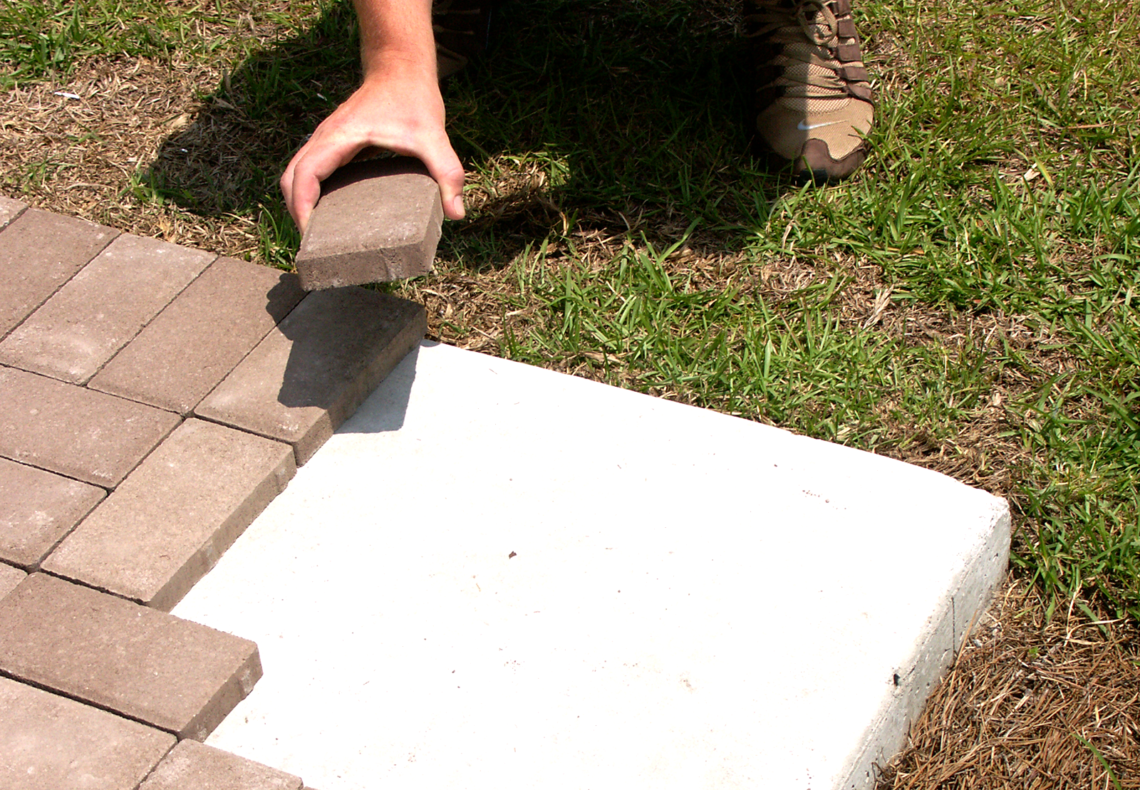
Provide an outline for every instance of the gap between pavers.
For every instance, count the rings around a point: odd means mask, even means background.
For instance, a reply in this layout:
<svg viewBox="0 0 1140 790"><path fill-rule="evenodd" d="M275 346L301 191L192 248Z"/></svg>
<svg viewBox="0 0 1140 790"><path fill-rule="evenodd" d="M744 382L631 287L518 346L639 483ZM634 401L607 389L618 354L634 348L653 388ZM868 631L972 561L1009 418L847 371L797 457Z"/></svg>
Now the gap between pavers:
<svg viewBox="0 0 1140 790"><path fill-rule="evenodd" d="M4 287L0 289L0 339L4 338L119 235L119 231L87 221L59 215L36 209L26 208L0 231L0 271L4 278Z"/></svg>
<svg viewBox="0 0 1140 790"><path fill-rule="evenodd" d="M177 741L173 735L22 683L0 677L0 761L0 787L8 790L134 790Z"/></svg>
<svg viewBox="0 0 1140 790"><path fill-rule="evenodd" d="M127 717L184 738L204 739L241 698L250 692L262 672L257 646L253 642L42 573L30 574L0 601L0 674Z"/></svg>
<svg viewBox="0 0 1140 790"><path fill-rule="evenodd" d="M64 539L42 566L47 571L167 612L212 566L262 509L285 488L296 470L290 446L202 420L186 420L149 455L97 509Z"/></svg>
<svg viewBox="0 0 1140 790"><path fill-rule="evenodd" d="M935 473L768 427L444 346L426 345L402 363L175 609L177 615L257 640L267 675L210 737L207 743L297 775L327 790L461 786L471 788L871 788L875 766L888 760L1005 570L1010 533L1006 503Z"/></svg>
<svg viewBox="0 0 1140 790"><path fill-rule="evenodd" d="M120 234L0 343L0 363L39 373L76 384L85 384L109 360L128 343L215 259L217 255L131 234Z"/></svg>

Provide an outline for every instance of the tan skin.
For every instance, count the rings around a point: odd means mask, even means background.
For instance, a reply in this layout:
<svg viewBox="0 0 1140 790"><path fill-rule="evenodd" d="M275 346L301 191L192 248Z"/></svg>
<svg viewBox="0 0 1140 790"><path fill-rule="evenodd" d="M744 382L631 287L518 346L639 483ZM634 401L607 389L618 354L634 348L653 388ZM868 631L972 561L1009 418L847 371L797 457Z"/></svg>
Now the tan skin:
<svg viewBox="0 0 1140 790"><path fill-rule="evenodd" d="M464 218L463 196L464 170L445 132L445 112L437 78L434 40L431 24L431 0L353 0L361 27L363 84L318 127L289 163L279 182L288 208L299 229L303 232L320 195L320 183L366 147L374 146L421 159L439 185L445 214L450 219Z"/></svg>

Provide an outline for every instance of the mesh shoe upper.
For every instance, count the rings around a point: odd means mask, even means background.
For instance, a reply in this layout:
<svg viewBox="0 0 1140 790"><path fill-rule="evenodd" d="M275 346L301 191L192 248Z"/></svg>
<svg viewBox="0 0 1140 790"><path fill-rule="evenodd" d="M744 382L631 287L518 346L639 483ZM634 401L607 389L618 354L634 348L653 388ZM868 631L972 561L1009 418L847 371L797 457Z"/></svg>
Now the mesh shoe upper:
<svg viewBox="0 0 1140 790"><path fill-rule="evenodd" d="M794 172L809 174L817 180L837 180L851 174L864 160L867 148L863 138L873 122L874 100L868 74L862 62L858 35L851 14L850 0L745 0L745 24L756 68L756 130L762 146L794 164Z"/></svg>

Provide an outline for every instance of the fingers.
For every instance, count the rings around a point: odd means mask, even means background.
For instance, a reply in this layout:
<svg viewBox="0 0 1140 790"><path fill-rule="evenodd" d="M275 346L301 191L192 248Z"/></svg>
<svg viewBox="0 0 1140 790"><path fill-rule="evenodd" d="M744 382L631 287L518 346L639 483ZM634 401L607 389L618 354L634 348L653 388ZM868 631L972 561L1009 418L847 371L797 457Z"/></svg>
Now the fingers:
<svg viewBox="0 0 1140 790"><path fill-rule="evenodd" d="M315 135L300 149L290 162L282 176L280 184L288 209L301 233L305 232L311 214L321 195L320 183L340 167L349 162L364 147L364 143L348 143L330 144L321 136Z"/></svg>
<svg viewBox="0 0 1140 790"><path fill-rule="evenodd" d="M280 184L289 211L300 231L305 231L312 211L319 199L321 182L350 161L366 146L374 146L420 159L439 186L445 217L455 220L465 217L462 195L464 171L445 131L445 111L433 69L426 71L395 61L375 67L374 75L318 126L311 137L294 156L282 176Z"/></svg>
<svg viewBox="0 0 1140 790"><path fill-rule="evenodd" d="M280 186L289 212L301 233L305 232L310 216L320 197L321 183L340 167L350 162L366 145L327 145L315 136L296 153L280 179ZM465 174L461 163L444 134L443 139L429 146L414 145L402 146L399 153L414 156L423 161L433 179L439 184L444 215L450 220L464 219L463 189Z"/></svg>
<svg viewBox="0 0 1140 790"><path fill-rule="evenodd" d="M439 185L444 214L448 219L459 220L464 218L463 190L465 175L462 165L445 135L442 144L434 146L417 155L424 163L432 177Z"/></svg>

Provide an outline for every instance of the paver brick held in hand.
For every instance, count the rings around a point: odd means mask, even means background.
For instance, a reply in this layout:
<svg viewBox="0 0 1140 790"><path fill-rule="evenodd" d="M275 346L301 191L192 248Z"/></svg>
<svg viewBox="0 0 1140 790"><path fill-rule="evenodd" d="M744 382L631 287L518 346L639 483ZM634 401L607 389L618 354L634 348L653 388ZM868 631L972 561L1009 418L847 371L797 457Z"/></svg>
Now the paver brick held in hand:
<svg viewBox="0 0 1140 790"><path fill-rule="evenodd" d="M116 486L181 420L175 414L24 371L0 366L0 456L107 488Z"/></svg>
<svg viewBox="0 0 1140 790"><path fill-rule="evenodd" d="M0 529L0 559L28 570L35 570L45 557L106 494L104 489L0 458Z"/></svg>
<svg viewBox="0 0 1140 790"><path fill-rule="evenodd" d="M294 455L289 445L193 418L183 423L145 460L118 487L43 563L44 570L168 612L213 565L253 520L285 487L295 472Z"/></svg>
<svg viewBox="0 0 1140 790"><path fill-rule="evenodd" d="M13 680L0 678L0 786L6 790L133 790L177 741L172 735Z"/></svg>
<svg viewBox="0 0 1140 790"><path fill-rule="evenodd" d="M88 387L187 415L304 296L296 276L246 262L220 257L91 380Z"/></svg>
<svg viewBox="0 0 1140 790"><path fill-rule="evenodd" d="M6 336L114 239L119 231L83 220L66 217L35 209L27 209L0 234L0 312L0 339Z"/></svg>
<svg viewBox="0 0 1140 790"><path fill-rule="evenodd" d="M22 570L0 562L0 600L19 585L26 576L26 573Z"/></svg>
<svg viewBox="0 0 1140 790"><path fill-rule="evenodd" d="M20 215L27 207L24 203L0 195L0 231Z"/></svg>
<svg viewBox="0 0 1140 790"><path fill-rule="evenodd" d="M303 786L300 778L221 750L187 739L170 751L138 790L301 790Z"/></svg>
<svg viewBox="0 0 1140 790"><path fill-rule="evenodd" d="M203 740L250 691L262 674L257 646L252 642L120 598L41 573L32 574L0 602L0 673L129 717L184 738Z"/></svg>
<svg viewBox="0 0 1140 790"><path fill-rule="evenodd" d="M322 196L312 214L294 264L306 291L400 279L422 275L430 272L441 233L443 214L439 188L419 159L399 157L354 163L337 170L322 186Z"/></svg>
<svg viewBox="0 0 1140 790"><path fill-rule="evenodd" d="M0 362L78 384L85 383L218 256L158 240L125 234L119 236L0 343Z"/></svg>
<svg viewBox="0 0 1140 790"><path fill-rule="evenodd" d="M194 411L198 416L292 444L299 465L304 464L405 356L418 345L426 331L426 313L421 305L366 289L353 287L310 293Z"/></svg>

